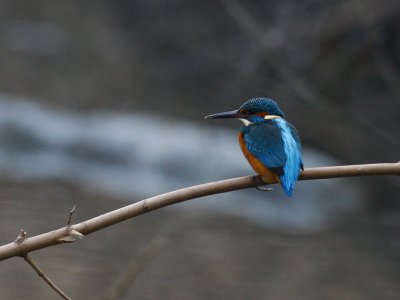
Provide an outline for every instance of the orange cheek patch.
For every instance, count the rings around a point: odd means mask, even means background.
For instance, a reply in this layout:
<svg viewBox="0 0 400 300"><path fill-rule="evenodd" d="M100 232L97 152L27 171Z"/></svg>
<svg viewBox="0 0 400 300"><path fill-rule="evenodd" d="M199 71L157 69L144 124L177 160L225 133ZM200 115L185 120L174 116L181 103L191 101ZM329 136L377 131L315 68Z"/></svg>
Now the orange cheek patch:
<svg viewBox="0 0 400 300"><path fill-rule="evenodd" d="M262 118L263 118L267 115L269 114L267 112L264 112L256 114L258 116Z"/></svg>

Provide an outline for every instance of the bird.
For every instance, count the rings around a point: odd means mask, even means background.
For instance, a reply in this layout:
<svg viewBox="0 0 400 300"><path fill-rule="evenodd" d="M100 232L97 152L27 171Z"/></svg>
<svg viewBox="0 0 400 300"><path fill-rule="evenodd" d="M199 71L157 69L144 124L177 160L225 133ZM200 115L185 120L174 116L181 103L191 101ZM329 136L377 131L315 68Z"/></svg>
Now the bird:
<svg viewBox="0 0 400 300"><path fill-rule="evenodd" d="M301 142L296 128L285 119L285 115L274 100L267 98L260 97L250 99L243 104L236 110L213 114L205 117L207 119L225 119L229 118L238 119L244 124L240 127L238 136L239 144L244 155L255 172L259 174L265 183L279 182L287 196L292 196L294 188L300 173L304 168L301 152Z"/></svg>

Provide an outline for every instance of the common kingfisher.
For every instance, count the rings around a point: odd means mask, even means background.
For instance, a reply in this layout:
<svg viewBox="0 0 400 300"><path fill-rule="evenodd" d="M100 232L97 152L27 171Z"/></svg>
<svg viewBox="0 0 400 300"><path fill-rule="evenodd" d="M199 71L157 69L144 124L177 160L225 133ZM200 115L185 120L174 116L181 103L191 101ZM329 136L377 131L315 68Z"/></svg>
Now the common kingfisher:
<svg viewBox="0 0 400 300"><path fill-rule="evenodd" d="M247 101L237 110L214 114L204 117L207 119L212 119L233 118L241 120L243 124L240 128L238 137L240 146L246 158L252 167L262 178L266 183L275 182L279 182L287 196L291 196L300 171L304 169L302 160L300 140L297 131L294 126L285 120L285 115L274 100L266 98L254 98Z"/></svg>

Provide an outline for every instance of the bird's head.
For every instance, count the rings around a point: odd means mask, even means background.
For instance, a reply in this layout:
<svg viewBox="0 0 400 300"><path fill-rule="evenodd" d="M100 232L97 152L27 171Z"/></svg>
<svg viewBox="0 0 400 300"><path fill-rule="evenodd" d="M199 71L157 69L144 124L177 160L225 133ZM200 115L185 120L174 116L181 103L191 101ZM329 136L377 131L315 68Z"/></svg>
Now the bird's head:
<svg viewBox="0 0 400 300"><path fill-rule="evenodd" d="M279 118L283 118L285 117L283 113L280 109L278 105L274 100L266 98L254 98L247 101L236 110L214 114L204 117L207 119L212 119L233 118L242 120L247 126L250 123L254 123L262 121L266 119Z"/></svg>

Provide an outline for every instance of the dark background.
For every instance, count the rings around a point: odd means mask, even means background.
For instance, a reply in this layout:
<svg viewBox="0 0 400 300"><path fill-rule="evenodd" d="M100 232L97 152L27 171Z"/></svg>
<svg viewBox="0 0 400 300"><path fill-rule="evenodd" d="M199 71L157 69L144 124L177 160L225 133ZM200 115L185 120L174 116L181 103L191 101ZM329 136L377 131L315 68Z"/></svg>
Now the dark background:
<svg viewBox="0 0 400 300"><path fill-rule="evenodd" d="M233 122L204 125L203 115L236 108L246 99L260 95L277 99L290 121L298 128L304 146L332 156L342 164L399 162L400 86L400 1L312 1L136 1L2 1L0 16L0 92L17 102L19 97L55 110L89 115L101 111L117 113L155 114L189 122L195 126L209 126L209 134L213 135L212 126L239 126ZM238 218L192 210L164 209L95 234L76 244L55 247L32 254L63 289L75 299L268 299L399 299L399 286L399 180L393 176L358 180L364 189L362 209L332 226L312 233L296 234L258 226ZM66 180L19 178L3 171L0 192L2 244L12 241L21 227L33 235L62 226L68 210L79 199L77 218L82 220L126 204L126 199L91 189L84 189ZM55 299L54 295L21 260L16 258L1 263L0 293L7 299ZM120 275L130 282L122 289L121 296L113 296ZM134 270L132 278L123 275L128 265ZM351 186L356 181L348 180L341 183ZM340 199L341 186L334 191Z"/></svg>

